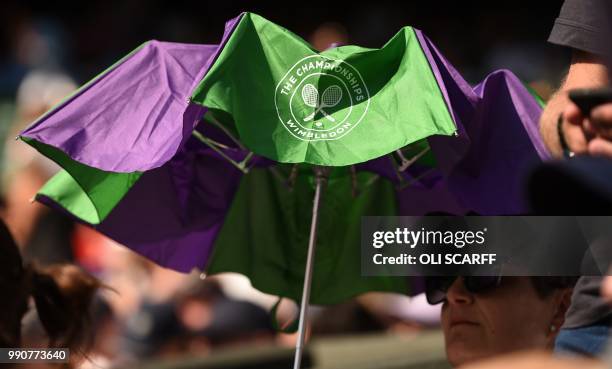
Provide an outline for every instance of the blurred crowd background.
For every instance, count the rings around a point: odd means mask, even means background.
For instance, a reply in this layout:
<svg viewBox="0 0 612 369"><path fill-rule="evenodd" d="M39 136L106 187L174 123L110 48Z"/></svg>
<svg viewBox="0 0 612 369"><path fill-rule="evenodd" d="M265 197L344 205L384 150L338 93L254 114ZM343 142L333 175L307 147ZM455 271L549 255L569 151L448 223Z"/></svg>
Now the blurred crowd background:
<svg viewBox="0 0 612 369"><path fill-rule="evenodd" d="M89 229L76 224L32 201L34 194L57 168L26 145L13 139L16 134L67 95L143 42L150 39L191 43L217 43L222 35L224 22L246 10L255 12L293 31L323 50L333 42L379 48L403 26L410 25L423 30L470 83L476 83L497 68L509 68L546 99L559 83L569 58L568 52L547 44L546 40L562 1L549 1L538 4L517 1L472 3L458 2L396 2L379 0L375 2L296 1L271 3L239 1L200 2L127 0L121 1L92 0L83 2L3 1L0 5L0 135L4 143L0 172L2 216L19 244L26 259L43 265L68 261L75 262L98 277L108 286L97 299L93 323L96 333L90 359L83 366L99 367L187 355L207 355L213 351L260 345L292 347L296 336L279 332L272 324L269 311L278 299L252 290L247 279L233 275L206 278L197 272L185 275L160 268ZM429 307L423 299L394 295L368 294L339 306L313 309L309 333L312 337L383 332L393 335L414 335L427 330L438 329L439 307ZM31 347L44 346L44 334L33 312L24 321L24 344ZM297 310L293 303L282 301L277 313L278 325L290 325Z"/></svg>

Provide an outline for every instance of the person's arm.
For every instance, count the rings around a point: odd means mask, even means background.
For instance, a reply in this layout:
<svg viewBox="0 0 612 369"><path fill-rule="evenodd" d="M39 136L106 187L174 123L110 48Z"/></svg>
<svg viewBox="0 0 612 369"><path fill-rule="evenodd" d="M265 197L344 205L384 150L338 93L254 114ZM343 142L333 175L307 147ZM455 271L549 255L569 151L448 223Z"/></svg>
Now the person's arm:
<svg viewBox="0 0 612 369"><path fill-rule="evenodd" d="M608 70L601 59L595 55L579 51L574 51L571 65L567 76L561 87L551 98L544 110L540 120L540 129L544 142L554 156L561 158L563 154L557 128L558 117L563 113L564 119L562 126L563 133L570 150L577 154L586 153L589 148L587 137L589 130L588 125L577 106L568 99L568 90L576 88L595 88L608 86L609 80Z"/></svg>

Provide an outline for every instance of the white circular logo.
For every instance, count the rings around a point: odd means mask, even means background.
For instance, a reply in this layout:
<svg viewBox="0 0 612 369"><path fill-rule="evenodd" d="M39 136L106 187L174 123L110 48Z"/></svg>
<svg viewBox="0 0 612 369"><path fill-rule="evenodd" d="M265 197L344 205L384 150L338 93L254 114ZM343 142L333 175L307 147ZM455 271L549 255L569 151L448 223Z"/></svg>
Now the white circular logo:
<svg viewBox="0 0 612 369"><path fill-rule="evenodd" d="M370 96L366 85L358 70L345 61L333 59L320 55L314 55L302 59L289 69L276 87L275 96L275 104L278 116L284 127L296 138L307 141L336 140L348 134L364 117L367 112L370 101Z"/></svg>

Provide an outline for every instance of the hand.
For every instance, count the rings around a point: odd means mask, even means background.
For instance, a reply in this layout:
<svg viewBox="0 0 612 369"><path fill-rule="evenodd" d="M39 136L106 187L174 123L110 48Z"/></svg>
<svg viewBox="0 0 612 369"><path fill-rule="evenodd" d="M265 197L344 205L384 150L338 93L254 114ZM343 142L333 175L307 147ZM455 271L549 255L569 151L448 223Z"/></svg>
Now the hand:
<svg viewBox="0 0 612 369"><path fill-rule="evenodd" d="M587 129L594 137L588 144L588 153L592 155L601 156L612 158L612 103L608 103L597 107L591 112L590 119L587 119Z"/></svg>
<svg viewBox="0 0 612 369"><path fill-rule="evenodd" d="M609 273L608 276L604 277L601 285L601 289L600 294L605 301L612 305L612 277Z"/></svg>
<svg viewBox="0 0 612 369"><path fill-rule="evenodd" d="M571 151L576 154L587 154L588 152L589 138L593 135L587 118L586 120L580 109L574 104L570 102L563 112L563 118L562 129L563 135L568 146Z"/></svg>

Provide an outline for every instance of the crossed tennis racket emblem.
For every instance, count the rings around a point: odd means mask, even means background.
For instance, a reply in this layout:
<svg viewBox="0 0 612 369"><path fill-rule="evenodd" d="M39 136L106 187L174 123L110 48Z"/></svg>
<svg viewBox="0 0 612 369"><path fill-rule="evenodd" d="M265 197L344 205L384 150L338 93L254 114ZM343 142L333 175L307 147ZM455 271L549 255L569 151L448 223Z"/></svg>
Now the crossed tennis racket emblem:
<svg viewBox="0 0 612 369"><path fill-rule="evenodd" d="M309 83L304 85L301 92L304 103L310 107L315 108L314 112L304 118L304 122L310 121L315 117L317 113L321 112L326 118L332 122L337 121L331 116L323 109L334 107L342 100L342 89L337 85L331 85L325 89L320 99L319 98L319 91L314 85ZM322 122L318 121L314 125L318 127L322 126Z"/></svg>

